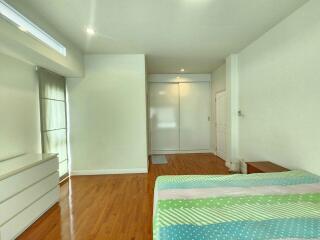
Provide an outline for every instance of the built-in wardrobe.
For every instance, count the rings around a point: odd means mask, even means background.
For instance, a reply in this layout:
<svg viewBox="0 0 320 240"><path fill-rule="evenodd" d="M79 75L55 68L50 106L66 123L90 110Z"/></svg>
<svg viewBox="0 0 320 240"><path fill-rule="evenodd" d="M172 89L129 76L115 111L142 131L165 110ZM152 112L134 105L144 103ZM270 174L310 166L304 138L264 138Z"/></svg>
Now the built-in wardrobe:
<svg viewBox="0 0 320 240"><path fill-rule="evenodd" d="M210 74L184 74L180 75L170 74L151 74L148 78L148 98L149 132L149 147L151 154L177 153L192 152L210 152L210 144L211 96L211 78Z"/></svg>

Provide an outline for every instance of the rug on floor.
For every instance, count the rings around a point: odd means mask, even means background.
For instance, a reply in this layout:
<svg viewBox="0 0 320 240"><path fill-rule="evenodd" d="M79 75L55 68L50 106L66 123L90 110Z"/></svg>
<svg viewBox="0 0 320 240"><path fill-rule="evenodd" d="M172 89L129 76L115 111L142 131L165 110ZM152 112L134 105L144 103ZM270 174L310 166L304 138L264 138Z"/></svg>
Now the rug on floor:
<svg viewBox="0 0 320 240"><path fill-rule="evenodd" d="M168 162L165 155L152 155L152 164L167 164Z"/></svg>

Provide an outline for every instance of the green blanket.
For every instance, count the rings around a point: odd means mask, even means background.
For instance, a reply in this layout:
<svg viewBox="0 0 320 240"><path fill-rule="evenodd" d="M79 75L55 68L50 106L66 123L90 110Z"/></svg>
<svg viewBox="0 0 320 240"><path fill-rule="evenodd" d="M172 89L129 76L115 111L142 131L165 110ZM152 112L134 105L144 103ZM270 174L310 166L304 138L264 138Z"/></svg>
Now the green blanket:
<svg viewBox="0 0 320 240"><path fill-rule="evenodd" d="M219 176L215 175L183 176L164 176L158 177L155 188L154 231L154 240L207 240L216 239L220 240L283 239L320 239L320 177L304 171L290 171L281 173L269 173L245 175L235 175Z"/></svg>

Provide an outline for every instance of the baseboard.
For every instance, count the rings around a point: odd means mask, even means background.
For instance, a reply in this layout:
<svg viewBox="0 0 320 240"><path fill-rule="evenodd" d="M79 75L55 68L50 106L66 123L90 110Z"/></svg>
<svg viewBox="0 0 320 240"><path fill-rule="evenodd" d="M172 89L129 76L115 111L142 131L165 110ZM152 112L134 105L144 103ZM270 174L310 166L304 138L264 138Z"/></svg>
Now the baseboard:
<svg viewBox="0 0 320 240"><path fill-rule="evenodd" d="M144 173L148 173L148 169L146 168L133 168L131 169L108 169L90 170L77 170L71 171L71 176L92 175L102 175L121 174L129 174Z"/></svg>
<svg viewBox="0 0 320 240"><path fill-rule="evenodd" d="M155 155L168 154L186 154L191 153L189 154L196 153L212 153L212 151L208 149L209 150L189 150L185 151L181 150L182 151L176 150L154 150L150 153Z"/></svg>

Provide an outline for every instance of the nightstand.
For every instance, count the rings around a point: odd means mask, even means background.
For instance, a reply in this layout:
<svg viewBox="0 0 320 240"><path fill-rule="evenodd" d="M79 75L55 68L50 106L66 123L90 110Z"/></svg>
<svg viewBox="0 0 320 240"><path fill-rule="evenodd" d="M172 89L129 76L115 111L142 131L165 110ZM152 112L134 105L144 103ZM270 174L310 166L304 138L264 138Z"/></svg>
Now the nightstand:
<svg viewBox="0 0 320 240"><path fill-rule="evenodd" d="M290 170L283 167L268 161L262 161L260 162L246 162L247 166L247 172L248 174L257 173L263 173L280 172L288 171Z"/></svg>

